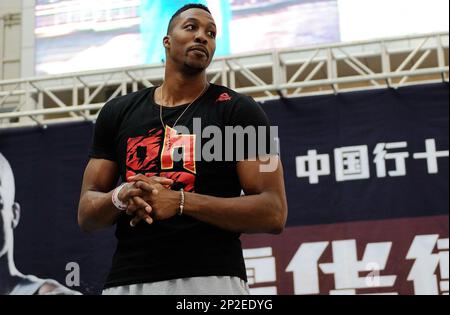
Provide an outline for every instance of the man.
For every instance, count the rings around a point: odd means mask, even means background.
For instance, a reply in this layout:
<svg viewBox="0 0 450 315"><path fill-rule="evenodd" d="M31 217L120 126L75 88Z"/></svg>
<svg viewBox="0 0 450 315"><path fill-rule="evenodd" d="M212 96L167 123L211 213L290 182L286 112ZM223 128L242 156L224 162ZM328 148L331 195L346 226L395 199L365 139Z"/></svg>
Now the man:
<svg viewBox="0 0 450 315"><path fill-rule="evenodd" d="M18 271L14 263L13 250L14 244L13 229L18 226L20 215L20 207L18 203L14 201L15 195L15 184L12 170L6 158L0 153L0 295L71 295L80 294L79 292L73 291L63 286L54 280L48 279L41 279L31 275L24 275Z"/></svg>
<svg viewBox="0 0 450 315"><path fill-rule="evenodd" d="M270 127L266 115L252 99L224 87L208 83L205 72L215 52L215 23L207 7L197 4L190 4L179 9L170 21L167 34L162 41L166 51L165 82L159 87L146 89L112 100L103 107L97 120L90 159L85 171L79 205L78 220L82 230L93 231L116 224L117 248L103 294L248 294L245 266L239 237L241 233L281 233L286 222L287 208L281 162L276 154L245 155L242 159L228 160L198 158L198 144L205 146L208 139L203 139L201 131L194 132L194 119L201 119L202 126L219 131L229 126L256 127ZM214 148L226 155L231 150L224 141ZM268 157L275 166L268 172L263 171ZM113 190L120 175L124 183Z"/></svg>
<svg viewBox="0 0 450 315"><path fill-rule="evenodd" d="M183 0L141 0L140 13L141 20L140 31L142 36L143 44L144 62L149 64L158 63L165 59L165 48L161 45L160 41L164 36L166 30L160 25L167 25L173 14L183 5L189 1ZM216 55L222 56L230 54L229 29L229 25L231 18L231 10L229 1L222 1L191 0L191 3L201 4L205 5L208 3L212 11L220 12L221 19L218 23L219 31L216 39L219 44L216 50Z"/></svg>

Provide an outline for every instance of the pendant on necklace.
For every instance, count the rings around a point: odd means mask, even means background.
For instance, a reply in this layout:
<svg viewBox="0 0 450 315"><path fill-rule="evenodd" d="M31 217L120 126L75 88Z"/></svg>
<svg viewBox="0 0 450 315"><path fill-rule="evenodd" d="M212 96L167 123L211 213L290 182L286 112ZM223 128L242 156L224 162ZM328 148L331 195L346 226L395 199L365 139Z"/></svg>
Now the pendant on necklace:
<svg viewBox="0 0 450 315"><path fill-rule="evenodd" d="M169 133L167 136L166 134L167 141L166 139L166 144L170 150L171 146L171 138L169 137L171 137Z"/></svg>

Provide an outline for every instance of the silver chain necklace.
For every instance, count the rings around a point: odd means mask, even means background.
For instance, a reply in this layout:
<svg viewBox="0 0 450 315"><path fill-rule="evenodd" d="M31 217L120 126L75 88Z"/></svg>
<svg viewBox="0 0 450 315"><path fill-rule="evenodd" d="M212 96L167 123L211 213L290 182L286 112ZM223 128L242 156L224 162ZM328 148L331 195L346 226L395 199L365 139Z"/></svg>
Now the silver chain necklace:
<svg viewBox="0 0 450 315"><path fill-rule="evenodd" d="M180 119L193 103L196 101L205 93L209 86L209 84L207 83L201 93L189 104L176 120L172 127L170 128L175 128L176 125ZM162 110L163 106L164 105L160 104L160 119L162 126L164 130L166 129L166 125L163 120ZM163 101L163 88L161 84L161 104ZM168 142L168 146L170 147L171 145L170 134L167 140Z"/></svg>
<svg viewBox="0 0 450 315"><path fill-rule="evenodd" d="M175 127L179 120L183 115L195 101L199 99L205 92L209 86L209 84L206 84L205 87L199 95L190 103L176 120L172 127L173 128ZM163 128L165 129L166 126L163 120L162 116L162 111L163 105L161 104L160 107L160 120ZM163 89L161 85L161 102L162 104L163 100Z"/></svg>

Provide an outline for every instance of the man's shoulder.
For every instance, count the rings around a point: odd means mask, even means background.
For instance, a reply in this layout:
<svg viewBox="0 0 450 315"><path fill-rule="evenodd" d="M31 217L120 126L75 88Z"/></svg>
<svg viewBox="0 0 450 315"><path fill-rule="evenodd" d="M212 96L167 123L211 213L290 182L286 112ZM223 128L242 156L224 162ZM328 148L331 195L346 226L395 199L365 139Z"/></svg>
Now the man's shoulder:
<svg viewBox="0 0 450 315"><path fill-rule="evenodd" d="M77 295L81 294L77 291L72 290L64 286L55 280L51 279L43 279L33 275L24 275L21 279L17 284L14 289L12 293L14 295L18 294L21 295L32 295L36 294L43 295Z"/></svg>
<svg viewBox="0 0 450 315"><path fill-rule="evenodd" d="M232 89L225 86L215 84L211 84L213 88L214 93L213 95L215 98L215 102L218 103L234 104L239 103L255 104L256 103L253 99L253 98L247 95L238 92Z"/></svg>
<svg viewBox="0 0 450 315"><path fill-rule="evenodd" d="M131 106L136 105L141 100L147 96L149 95L153 88L145 88L128 94L116 97L108 101L105 105L105 107L109 107L112 110L118 110Z"/></svg>

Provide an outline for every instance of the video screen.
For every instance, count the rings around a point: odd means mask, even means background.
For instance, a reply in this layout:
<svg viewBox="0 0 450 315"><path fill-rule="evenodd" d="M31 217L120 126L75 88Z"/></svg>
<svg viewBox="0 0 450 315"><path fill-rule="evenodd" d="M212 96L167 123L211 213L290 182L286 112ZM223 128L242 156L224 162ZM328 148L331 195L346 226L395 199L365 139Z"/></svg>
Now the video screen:
<svg viewBox="0 0 450 315"><path fill-rule="evenodd" d="M162 41L167 32L167 28L170 18L179 8L188 3L199 3L209 6L218 28L216 57L274 49L289 48L348 41L448 30L449 0L245 0L36 0L35 17L35 74L40 75L72 72L148 64L164 63L165 53Z"/></svg>
<svg viewBox="0 0 450 315"><path fill-rule="evenodd" d="M279 48L300 46L312 44L336 42L340 40L337 0L317 1L265 0L78 0L36 0L36 74L53 74L136 65L162 63L166 57L162 41L167 31L168 22L177 9L188 3L200 3L208 6L214 16L218 28L216 57L220 56Z"/></svg>

